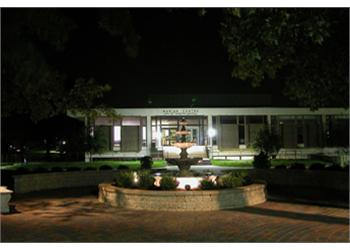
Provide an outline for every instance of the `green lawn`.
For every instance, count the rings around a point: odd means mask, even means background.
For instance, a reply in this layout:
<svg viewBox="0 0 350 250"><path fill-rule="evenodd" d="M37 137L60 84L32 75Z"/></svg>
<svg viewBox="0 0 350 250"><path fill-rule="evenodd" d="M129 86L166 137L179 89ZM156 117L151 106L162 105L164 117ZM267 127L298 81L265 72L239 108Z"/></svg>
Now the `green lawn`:
<svg viewBox="0 0 350 250"><path fill-rule="evenodd" d="M215 166L219 166L234 167L251 167L253 166L252 163L254 161L250 160L211 160L211 164Z"/></svg>
<svg viewBox="0 0 350 250"><path fill-rule="evenodd" d="M30 170L31 169L41 168L50 169L56 167L63 168L68 169L66 168L77 167L82 169L87 168L98 168L104 165L107 165L113 168L117 168L121 165L125 165L132 169L136 169L140 168L140 161L136 160L130 161L95 161L87 163L83 162L30 162L26 164L19 163L13 164L7 164L1 163L1 169L14 170L20 167L24 167ZM166 160L154 160L153 167L157 168L166 166Z"/></svg>
<svg viewBox="0 0 350 250"><path fill-rule="evenodd" d="M218 166L237 167L252 167L253 165L253 160L211 160L212 165ZM308 167L312 164L315 163L327 164L328 162L317 160L307 160L309 159L303 160L293 160L279 159L275 159L271 161L272 168L278 165L282 165L282 164L287 166L292 164L293 163L301 163Z"/></svg>
<svg viewBox="0 0 350 250"><path fill-rule="evenodd" d="M121 165L126 165L131 169L136 170L140 168L140 161L136 160L117 160L119 161L108 160L104 161L100 160L87 163L83 162L30 162L26 164L20 163L10 164L12 163L1 163L1 169L14 170L20 167L24 167L30 170L41 168L50 169L56 167L66 169L73 167L82 169L89 168L95 168L97 169L102 166L105 165L109 166L113 168L117 168ZM211 160L211 164L215 166L236 167L246 167L248 168L253 166L252 160ZM307 167L314 163L320 163L325 164L329 162L327 162L316 160L293 160L274 159L272 162L272 166L282 165L282 164L287 166L293 163L303 163ZM167 164L165 160L154 160L153 166L154 168L165 167Z"/></svg>

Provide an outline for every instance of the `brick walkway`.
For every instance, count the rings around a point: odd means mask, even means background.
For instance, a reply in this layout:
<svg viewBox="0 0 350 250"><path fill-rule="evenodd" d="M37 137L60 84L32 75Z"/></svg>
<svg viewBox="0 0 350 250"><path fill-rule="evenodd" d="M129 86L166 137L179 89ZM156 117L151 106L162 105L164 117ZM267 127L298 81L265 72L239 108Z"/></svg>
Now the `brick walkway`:
<svg viewBox="0 0 350 250"><path fill-rule="evenodd" d="M134 211L107 207L97 202L96 196L90 193L80 194L68 194L57 191L52 191L47 193L35 194L15 198L11 203L16 205L14 213L6 215L1 215L1 241L6 242L349 242L349 210L345 209L276 202L267 202L257 206L227 211L203 212L168 212Z"/></svg>

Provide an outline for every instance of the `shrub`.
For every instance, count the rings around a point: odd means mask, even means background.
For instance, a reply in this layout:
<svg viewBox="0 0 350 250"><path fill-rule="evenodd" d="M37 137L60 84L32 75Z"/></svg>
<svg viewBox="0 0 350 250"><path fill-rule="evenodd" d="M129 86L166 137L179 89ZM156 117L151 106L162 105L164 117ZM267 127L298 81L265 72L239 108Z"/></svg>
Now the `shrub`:
<svg viewBox="0 0 350 250"><path fill-rule="evenodd" d="M220 187L225 188L232 188L236 187L243 186L244 182L244 177L245 179L246 175L240 172L235 171L223 176L218 180Z"/></svg>
<svg viewBox="0 0 350 250"><path fill-rule="evenodd" d="M80 171L81 169L77 167L69 167L69 169L68 167L66 171Z"/></svg>
<svg viewBox="0 0 350 250"><path fill-rule="evenodd" d="M257 151L261 153L263 153L270 157L271 156L276 155L281 147L280 137L278 135L272 128L271 130L267 127L265 127L258 131L256 135L252 147Z"/></svg>
<svg viewBox="0 0 350 250"><path fill-rule="evenodd" d="M115 185L119 187L129 188L133 186L134 182L134 173L131 171L118 171L115 178Z"/></svg>
<svg viewBox="0 0 350 250"><path fill-rule="evenodd" d="M50 171L46 168L40 167L36 168L33 170L33 172L38 173L46 173Z"/></svg>
<svg viewBox="0 0 350 250"><path fill-rule="evenodd" d="M332 164L332 165L326 168L326 170L337 171L341 171L344 169L342 167L336 164Z"/></svg>
<svg viewBox="0 0 350 250"><path fill-rule="evenodd" d="M289 169L296 170L304 170L306 169L304 164L300 163L292 163Z"/></svg>
<svg viewBox="0 0 350 250"><path fill-rule="evenodd" d="M271 163L267 154L262 152L260 152L259 155L254 156L253 165L256 168L266 169L271 167Z"/></svg>
<svg viewBox="0 0 350 250"><path fill-rule="evenodd" d="M310 165L309 170L323 170L325 169L325 165L320 163L314 163Z"/></svg>
<svg viewBox="0 0 350 250"><path fill-rule="evenodd" d="M20 167L16 169L16 174L24 174L29 172L28 168L24 167Z"/></svg>
<svg viewBox="0 0 350 250"><path fill-rule="evenodd" d="M153 164L153 162L152 157L148 156L144 156L146 157L142 157L140 160L141 169L151 169Z"/></svg>
<svg viewBox="0 0 350 250"><path fill-rule="evenodd" d="M152 189L154 186L154 178L151 174L150 171L144 170L138 172L138 176L139 180L138 179L139 187L141 188L148 189Z"/></svg>
<svg viewBox="0 0 350 250"><path fill-rule="evenodd" d="M214 182L213 182L210 180L204 179L200 181L200 188L203 190L212 190L217 188L217 187Z"/></svg>
<svg viewBox="0 0 350 250"><path fill-rule="evenodd" d="M117 169L120 170L129 170L129 167L125 165L119 165Z"/></svg>
<svg viewBox="0 0 350 250"><path fill-rule="evenodd" d="M63 170L63 168L59 167L55 167L51 168L51 171L54 172L62 172Z"/></svg>
<svg viewBox="0 0 350 250"><path fill-rule="evenodd" d="M113 168L111 166L107 165L104 165L100 167L99 170L112 170Z"/></svg>
<svg viewBox="0 0 350 250"><path fill-rule="evenodd" d="M87 167L82 170L87 171L93 171L97 169L92 167L91 167Z"/></svg>
<svg viewBox="0 0 350 250"><path fill-rule="evenodd" d="M275 169L287 169L287 166L283 164L275 166Z"/></svg>
<svg viewBox="0 0 350 250"><path fill-rule="evenodd" d="M92 136L88 135L87 140L87 149L90 153L102 153L108 151L109 147L107 137L108 139L109 133L109 128L106 126L96 126L94 130L94 135Z"/></svg>
<svg viewBox="0 0 350 250"><path fill-rule="evenodd" d="M175 190L178 185L178 184L175 178L169 175L163 175L160 181L160 189L163 190Z"/></svg>

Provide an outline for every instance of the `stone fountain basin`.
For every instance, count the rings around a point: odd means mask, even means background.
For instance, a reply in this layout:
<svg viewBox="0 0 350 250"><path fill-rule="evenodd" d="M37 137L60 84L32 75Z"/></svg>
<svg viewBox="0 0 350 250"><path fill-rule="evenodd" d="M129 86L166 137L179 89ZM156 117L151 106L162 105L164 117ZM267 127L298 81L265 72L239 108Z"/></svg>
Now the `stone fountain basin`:
<svg viewBox="0 0 350 250"><path fill-rule="evenodd" d="M217 210L238 208L260 204L266 201L265 186L264 184L253 184L241 187L231 189L211 190L181 191L159 191L151 190L131 189L116 187L109 183L103 183L99 185L99 201L114 207L136 210L167 211L210 211Z"/></svg>

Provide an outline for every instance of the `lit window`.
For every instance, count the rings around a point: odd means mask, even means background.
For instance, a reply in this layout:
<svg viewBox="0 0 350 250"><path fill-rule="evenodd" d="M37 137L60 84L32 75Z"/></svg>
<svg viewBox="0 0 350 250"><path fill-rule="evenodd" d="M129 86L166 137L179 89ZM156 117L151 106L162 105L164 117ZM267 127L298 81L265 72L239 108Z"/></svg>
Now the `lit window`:
<svg viewBox="0 0 350 250"><path fill-rule="evenodd" d="M114 126L114 141L116 142L120 142L121 138L121 126Z"/></svg>
<svg viewBox="0 0 350 250"><path fill-rule="evenodd" d="M144 125L142 128L142 140L146 140L146 128Z"/></svg>

